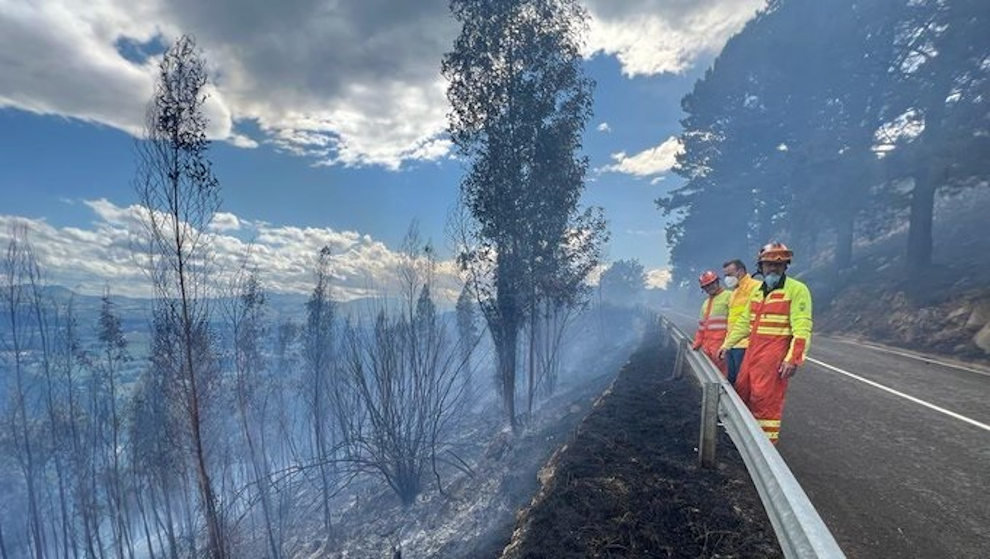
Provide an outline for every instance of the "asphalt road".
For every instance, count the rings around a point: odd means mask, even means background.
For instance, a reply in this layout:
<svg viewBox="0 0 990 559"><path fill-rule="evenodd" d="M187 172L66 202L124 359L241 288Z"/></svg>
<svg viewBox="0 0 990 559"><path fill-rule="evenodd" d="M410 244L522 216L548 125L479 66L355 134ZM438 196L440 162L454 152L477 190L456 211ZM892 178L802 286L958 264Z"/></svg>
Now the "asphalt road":
<svg viewBox="0 0 990 559"><path fill-rule="evenodd" d="M990 371L854 341L813 335L809 359L789 386L778 449L849 558L990 558ZM668 314L686 332L693 332L696 323L684 314Z"/></svg>

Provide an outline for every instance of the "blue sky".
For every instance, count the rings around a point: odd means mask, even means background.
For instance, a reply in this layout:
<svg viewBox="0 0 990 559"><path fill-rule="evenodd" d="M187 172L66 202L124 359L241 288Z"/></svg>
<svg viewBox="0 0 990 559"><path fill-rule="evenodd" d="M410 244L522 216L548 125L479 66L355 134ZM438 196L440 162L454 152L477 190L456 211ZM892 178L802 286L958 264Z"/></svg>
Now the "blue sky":
<svg viewBox="0 0 990 559"><path fill-rule="evenodd" d="M462 167L442 134L446 109L438 56L448 48L457 28L446 16L443 3L338 2L331 11L321 0L300 0L283 4L218 2L191 10L186 0L100 1L85 12L68 0L57 10L9 0L0 9L0 71L0 226L6 230L13 221L27 222L53 281L91 292L110 282L118 291L140 293L143 279L131 270L125 255L135 205L133 148L161 46L180 32L194 32L211 66L211 158L223 189L223 213L216 222L222 250L238 251L253 239L261 262L271 261L270 288L286 292L305 289L305 262L322 243L338 246L342 282L358 296L397 247L411 220L445 252L444 223L457 192ZM724 43L763 2L738 0L601 2L587 3L592 18L585 69L597 81L593 117L583 139L591 164L584 204L604 207L612 234L608 259L638 258L661 284L667 262L662 220L652 201L680 180L669 172L681 115L679 103ZM314 17L322 19L318 33L292 33ZM216 19L239 11L246 15Z"/></svg>

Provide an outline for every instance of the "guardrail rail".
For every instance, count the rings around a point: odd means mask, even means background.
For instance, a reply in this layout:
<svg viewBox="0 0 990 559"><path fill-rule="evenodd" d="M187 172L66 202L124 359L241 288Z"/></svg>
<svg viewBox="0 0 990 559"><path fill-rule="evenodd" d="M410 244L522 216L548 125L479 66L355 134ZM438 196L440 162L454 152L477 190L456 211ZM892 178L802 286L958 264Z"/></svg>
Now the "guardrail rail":
<svg viewBox="0 0 990 559"><path fill-rule="evenodd" d="M768 514L782 549L787 558L840 558L845 557L831 533L780 455L764 434L753 416L732 387L715 366L704 354L690 350L690 338L666 317L660 316L661 333L665 345L676 344L677 354L673 376L681 376L685 367L690 370L702 389L702 416L699 440L699 460L703 466L710 467L714 464L718 421L720 420L740 453Z"/></svg>

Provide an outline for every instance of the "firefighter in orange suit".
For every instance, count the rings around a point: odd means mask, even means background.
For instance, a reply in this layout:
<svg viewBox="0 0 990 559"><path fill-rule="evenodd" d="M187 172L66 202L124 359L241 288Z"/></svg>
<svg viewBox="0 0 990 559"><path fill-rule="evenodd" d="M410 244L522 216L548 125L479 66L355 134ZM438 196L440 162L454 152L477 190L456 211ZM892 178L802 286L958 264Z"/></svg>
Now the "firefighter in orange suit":
<svg viewBox="0 0 990 559"><path fill-rule="evenodd" d="M697 350L701 349L721 371L723 376L727 376L727 369L725 359L718 354L726 336L728 315L729 311L730 292L721 287L718 274L713 271L706 271L700 276L699 281L702 290L708 295L702 305L699 320L699 325L694 338L693 349Z"/></svg>
<svg viewBox="0 0 990 559"><path fill-rule="evenodd" d="M770 243L759 252L757 268L763 276L763 284L754 291L748 306L729 332L718 353L724 357L727 350L744 338L749 336L749 344L735 386L736 391L749 408L772 443L777 444L786 391L789 380L804 361L809 345L812 328L812 302L810 292L805 284L785 275L793 254L783 243Z"/></svg>

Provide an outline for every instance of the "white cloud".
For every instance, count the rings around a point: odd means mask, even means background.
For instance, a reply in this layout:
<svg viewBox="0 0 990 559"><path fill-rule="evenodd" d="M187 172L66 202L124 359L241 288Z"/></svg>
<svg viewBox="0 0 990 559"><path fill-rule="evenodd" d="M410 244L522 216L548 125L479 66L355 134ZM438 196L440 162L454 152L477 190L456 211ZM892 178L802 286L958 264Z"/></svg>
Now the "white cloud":
<svg viewBox="0 0 990 559"><path fill-rule="evenodd" d="M147 214L145 209L136 205L128 207L120 207L105 199L101 198L97 200L83 200L84 204L94 211L99 219L96 226L103 226L119 228L137 234L143 231L143 217Z"/></svg>
<svg viewBox="0 0 990 559"><path fill-rule="evenodd" d="M702 55L718 53L729 37L740 30L746 21L766 4L766 0L630 0L619 2L612 0L589 0L588 5L592 18L586 50L588 54L603 53L616 56L622 66L623 73L629 77L669 72L678 74L688 68Z"/></svg>
<svg viewBox="0 0 990 559"><path fill-rule="evenodd" d="M210 229L214 231L223 232L240 230L241 226L241 222L235 214L224 212L217 212L214 216L210 224Z"/></svg>
<svg viewBox="0 0 990 559"><path fill-rule="evenodd" d="M646 286L650 289L665 289L669 283L672 277L669 269L651 269L646 272Z"/></svg>
<svg viewBox="0 0 990 559"><path fill-rule="evenodd" d="M611 128L607 122L602 122L597 126L597 130L600 132L604 132L606 133L611 132Z"/></svg>
<svg viewBox="0 0 990 559"><path fill-rule="evenodd" d="M259 143L253 139L247 136L234 133L227 139L230 143L237 147L248 149L258 148Z"/></svg>
<svg viewBox="0 0 990 559"><path fill-rule="evenodd" d="M147 0L139 3L128 0L50 0L43 2L12 0L0 5L0 105L38 113L71 117L140 135L160 56L145 58L124 55L116 48L121 42L141 46L155 41L168 42L184 32L194 34L210 65L212 80L205 109L210 121L209 136L248 149L267 139L282 148L331 164L400 166L403 161L439 159L447 154L451 144L444 138L446 102L438 65L441 55L451 45L457 30L442 0L399 4L385 0L293 0L245 5L239 0ZM267 138L252 138L234 130L236 121L255 122ZM312 151L313 140L319 137L322 151Z"/></svg>
<svg viewBox="0 0 990 559"><path fill-rule="evenodd" d="M671 272L667 269L650 269L645 272L645 277L644 286L648 289L665 289L671 279ZM595 286L599 286L602 274L612 265L611 264L601 264L591 271L586 281L588 285Z"/></svg>
<svg viewBox="0 0 990 559"><path fill-rule="evenodd" d="M610 264L597 264L589 273L585 281L586 284L590 286L598 286L600 283L601 277L606 270L610 267Z"/></svg>
<svg viewBox="0 0 990 559"><path fill-rule="evenodd" d="M274 144L291 153L313 157L324 165L380 165L393 170L398 169L404 161L440 159L448 154L452 143L443 136L446 125L445 84L437 77L433 82L415 85L396 83L373 86L357 84L345 88L339 92L340 97L307 112L293 112L277 118L261 113L254 115L264 127L272 131Z"/></svg>
<svg viewBox="0 0 990 559"><path fill-rule="evenodd" d="M38 113L71 117L140 135L159 57L124 56L116 47L122 42L134 46L133 51L154 50L145 45L169 41L185 31L195 35L209 63L213 80L206 108L210 121L210 136L247 149L266 142L326 165L380 165L393 170L410 161L442 159L452 148L444 134L447 105L438 65L443 53L449 50L458 30L445 0L402 2L391 0L294 0L245 3L241 0L92 0L84 3L77 0L6 0L0 6L0 105ZM764 2L760 0L591 0L589 10L593 17L586 55L601 53L617 56L628 76L681 71L703 54L715 52ZM251 122L265 137L251 138L236 129L239 122Z"/></svg>
<svg viewBox="0 0 990 559"><path fill-rule="evenodd" d="M396 270L404 256L368 235L326 228L283 226L246 220L230 213L218 213L214 220L211 263L217 268L213 278L222 286L245 261L249 267L258 269L267 289L273 292L307 294L312 290L314 260L321 248L327 246L332 250L331 265L336 296L344 301L364 296L397 293L399 279ZM151 293L149 280L144 270L146 259L142 237L144 229L140 218L146 211L138 205L122 207L104 199L84 201L96 217L89 228L55 227L43 220L0 214L0 248L8 243L13 224L27 225L28 237L50 281L85 294L100 294L108 284L120 295L147 297ZM437 265L438 295L451 301L458 295L460 283L455 262L442 261Z"/></svg>
<svg viewBox="0 0 990 559"><path fill-rule="evenodd" d="M611 155L615 162L600 169L600 171L622 173L642 177L657 175L669 171L676 163L676 156L684 150L678 137L672 136L658 146L650 148L631 156L622 151ZM655 185L655 179L650 183Z"/></svg>
<svg viewBox="0 0 990 559"><path fill-rule="evenodd" d="M628 229L624 231L628 235L644 237L658 237L663 234L664 231L661 229Z"/></svg>

